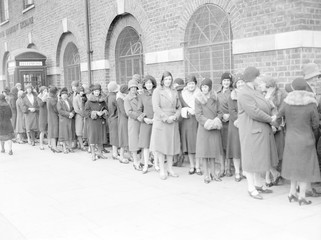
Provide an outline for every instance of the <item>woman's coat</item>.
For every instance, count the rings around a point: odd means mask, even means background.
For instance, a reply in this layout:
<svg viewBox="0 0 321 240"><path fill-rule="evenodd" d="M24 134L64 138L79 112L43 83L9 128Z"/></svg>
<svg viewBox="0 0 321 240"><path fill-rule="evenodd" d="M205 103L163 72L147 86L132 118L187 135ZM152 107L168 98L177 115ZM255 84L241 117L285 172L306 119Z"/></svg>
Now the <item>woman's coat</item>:
<svg viewBox="0 0 321 240"><path fill-rule="evenodd" d="M72 118L69 118L70 113L74 113L73 105L69 99L67 99L69 106L69 108L66 103L63 99L60 99L57 104L57 108L59 115L59 141L72 141L73 137L72 126Z"/></svg>
<svg viewBox="0 0 321 240"><path fill-rule="evenodd" d="M118 118L118 136L119 142L118 146L122 148L124 148L128 147L128 117L125 111L124 102L124 95L119 92L117 94L117 100Z"/></svg>
<svg viewBox="0 0 321 240"><path fill-rule="evenodd" d="M75 130L76 136L81 137L84 135L84 117L85 103L83 100L83 99L80 94L78 94L74 97L73 98L73 105L75 113L76 113L75 118Z"/></svg>
<svg viewBox="0 0 321 240"><path fill-rule="evenodd" d="M111 91L107 97L107 101L108 115L108 119L109 135L110 145L118 147L119 143L118 134L118 115L117 111L119 110L117 108L116 93Z"/></svg>
<svg viewBox="0 0 321 240"><path fill-rule="evenodd" d="M37 100L37 97L34 93L33 95L34 99L33 104L30 102L26 94L24 98L23 99L23 111L25 115L25 119L26 129L27 132L32 131L37 131L39 130L38 117L39 112L39 108ZM34 108L37 109L33 112L30 111L29 108Z"/></svg>
<svg viewBox="0 0 321 240"><path fill-rule="evenodd" d="M18 135L19 134L25 133L25 117L23 111L23 100L22 98L18 98L16 102L17 116L16 123L16 127L15 131Z"/></svg>
<svg viewBox="0 0 321 240"><path fill-rule="evenodd" d="M13 127L11 121L12 116L12 112L11 108L8 103L4 100L2 101L0 101L0 141L5 141L10 140L14 138L14 132Z"/></svg>
<svg viewBox="0 0 321 240"><path fill-rule="evenodd" d="M50 94L49 96L51 96L47 99L47 103L48 121L48 139L57 139L59 136L59 119L57 107L58 100L57 96L54 96Z"/></svg>
<svg viewBox="0 0 321 240"><path fill-rule="evenodd" d="M47 132L48 124L48 115L47 106L47 102L42 100L40 95L38 95L37 99L39 107L39 131L42 132Z"/></svg>

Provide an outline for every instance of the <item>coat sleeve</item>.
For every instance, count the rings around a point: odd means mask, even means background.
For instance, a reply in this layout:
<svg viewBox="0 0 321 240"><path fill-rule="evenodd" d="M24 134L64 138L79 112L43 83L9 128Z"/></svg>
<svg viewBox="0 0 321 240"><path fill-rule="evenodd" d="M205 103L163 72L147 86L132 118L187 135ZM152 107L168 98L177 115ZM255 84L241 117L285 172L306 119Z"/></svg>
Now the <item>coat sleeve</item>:
<svg viewBox="0 0 321 240"><path fill-rule="evenodd" d="M205 117L203 113L203 110L202 105L199 100L195 99L195 115L196 119L199 123L200 124L204 127L205 122L209 119Z"/></svg>
<svg viewBox="0 0 321 240"><path fill-rule="evenodd" d="M43 107L45 105L45 101L44 103L38 96L37 98L38 106L41 107Z"/></svg>
<svg viewBox="0 0 321 240"><path fill-rule="evenodd" d="M69 118L69 115L71 113L65 110L64 109L62 105L62 102L60 101L59 100L57 104L57 108L59 115L60 115L64 117Z"/></svg>
<svg viewBox="0 0 321 240"><path fill-rule="evenodd" d="M266 113L259 108L258 107L253 97L248 94L240 94L239 97L238 101L240 105L242 107L246 114L248 114L251 119L261 122L270 123L272 120L271 116Z"/></svg>
<svg viewBox="0 0 321 240"><path fill-rule="evenodd" d="M229 98L228 107L230 116L229 120L233 122L238 118L238 113L237 104L235 104L235 103L231 97Z"/></svg>
<svg viewBox="0 0 321 240"><path fill-rule="evenodd" d="M27 114L29 111L29 106L28 106L25 98L27 97L25 96L22 101L22 109L23 113Z"/></svg>
<svg viewBox="0 0 321 240"><path fill-rule="evenodd" d="M179 98L178 93L176 93L176 111L174 115L177 121L178 120L180 119L182 104L181 106L181 102Z"/></svg>
<svg viewBox="0 0 321 240"><path fill-rule="evenodd" d="M313 105L313 111L311 111L311 124L315 138L318 140L319 136L319 115L318 111L317 106Z"/></svg>
<svg viewBox="0 0 321 240"><path fill-rule="evenodd" d="M84 116L86 118L90 118L92 110L91 111L90 101L88 101L85 103Z"/></svg>
<svg viewBox="0 0 321 240"><path fill-rule="evenodd" d="M281 125L283 121L284 116L285 118L285 111L286 103L283 102L281 105L281 107L279 109L275 123L273 123L273 126L277 127L281 126Z"/></svg>
<svg viewBox="0 0 321 240"><path fill-rule="evenodd" d="M142 113L135 111L134 110L131 105L129 100L130 99L126 97L124 100L124 105L125 111L128 117L132 118L133 119L137 119L140 115Z"/></svg>

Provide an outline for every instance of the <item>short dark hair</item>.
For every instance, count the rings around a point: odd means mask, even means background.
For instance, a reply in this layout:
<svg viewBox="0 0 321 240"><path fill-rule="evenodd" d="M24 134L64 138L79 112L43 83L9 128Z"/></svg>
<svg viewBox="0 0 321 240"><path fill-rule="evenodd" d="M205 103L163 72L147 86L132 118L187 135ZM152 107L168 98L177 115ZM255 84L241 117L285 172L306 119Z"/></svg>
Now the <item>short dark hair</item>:
<svg viewBox="0 0 321 240"><path fill-rule="evenodd" d="M154 77L150 75L146 75L143 80L143 82L142 86L145 90L146 89L145 84L146 82L150 80L153 85L153 89L157 87L157 83L155 78Z"/></svg>
<svg viewBox="0 0 321 240"><path fill-rule="evenodd" d="M168 71L165 71L162 76L161 81L160 79L160 84L163 88L164 84L164 78L170 76L172 79L172 81L171 86L173 83L173 79L172 74Z"/></svg>

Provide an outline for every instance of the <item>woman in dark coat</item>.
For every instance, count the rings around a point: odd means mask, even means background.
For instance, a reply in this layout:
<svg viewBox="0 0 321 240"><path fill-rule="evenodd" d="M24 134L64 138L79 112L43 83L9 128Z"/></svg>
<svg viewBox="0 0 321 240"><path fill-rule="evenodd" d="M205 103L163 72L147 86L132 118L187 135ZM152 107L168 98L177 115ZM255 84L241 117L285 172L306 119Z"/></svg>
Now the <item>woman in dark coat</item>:
<svg viewBox="0 0 321 240"><path fill-rule="evenodd" d="M275 142L271 126L272 121L275 120L276 116L272 116L272 106L259 91L255 90L257 83L255 81L260 74L259 70L254 67L248 67L244 72L243 79L246 83L238 94L238 124L241 147L243 172L246 172L246 176L248 185L248 192L250 196L255 199L263 199L260 193L272 193L272 190L266 188L264 181L261 177L261 174L271 169L271 164L277 157Z"/></svg>
<svg viewBox="0 0 321 240"><path fill-rule="evenodd" d="M1 153L5 153L5 142L8 142L9 148L9 155L13 155L12 148L12 140L14 137L14 131L10 119L11 121L12 113L11 108L7 102L6 103L5 95L1 94L0 95L0 137L1 149Z"/></svg>
<svg viewBox="0 0 321 240"><path fill-rule="evenodd" d="M84 130L84 118L85 104L87 100L87 99L84 88L81 86L77 88L77 92L76 96L73 97L73 105L75 113L75 131L80 148L82 151L86 151L86 149L84 146L83 140Z"/></svg>
<svg viewBox="0 0 321 240"><path fill-rule="evenodd" d="M128 82L129 93L124 100L124 105L126 113L128 117L128 140L129 150L132 154L134 162L133 165L135 169L136 170L140 171L142 170L140 165L139 162L137 151L140 149L138 145L139 137L140 125L140 121L144 116L140 110L139 112L138 105L138 83L134 80L133 79Z"/></svg>
<svg viewBox="0 0 321 240"><path fill-rule="evenodd" d="M320 176L319 165L315 146L319 128L319 118L317 108L317 102L313 93L306 91L307 86L306 81L302 78L296 78L291 84L294 91L290 92L287 97L286 97L278 115L278 119L285 117L286 130L285 141L285 146L283 155L282 172L282 177L291 180L291 185L288 197L289 201L298 201L300 206L302 204L304 205L311 204L311 201L306 200L306 192L307 184L313 182L320 182L321 178ZM297 196L296 190L299 185L300 189L299 196Z"/></svg>
<svg viewBox="0 0 321 240"><path fill-rule="evenodd" d="M45 134L47 133L48 127L48 117L47 104L47 100L49 96L48 92L48 88L46 86L42 86L41 88L40 86L39 92L40 92L37 99L39 107L39 124L40 138L39 136L40 148L42 150L44 150L44 146L43 145Z"/></svg>
<svg viewBox="0 0 321 240"><path fill-rule="evenodd" d="M57 107L58 99L58 95L57 97L58 90L56 87L52 86L49 90L49 96L47 100L48 126L48 139L50 142L50 149L55 153L59 153L62 151L57 148L57 140L59 136L59 119Z"/></svg>
<svg viewBox="0 0 321 240"><path fill-rule="evenodd" d="M62 142L63 148L63 152L66 154L73 151L71 148L71 143L73 139L72 124L72 120L74 117L75 113L71 102L68 98L68 92L67 88L63 88L60 92L60 97L61 97L58 101L57 105L57 109L59 114L59 141Z"/></svg>
<svg viewBox="0 0 321 240"><path fill-rule="evenodd" d="M18 98L16 102L17 116L15 133L17 134L17 143L21 144L24 143L23 140L23 133L24 135L26 131L25 126L25 117L23 111L23 102L24 92L21 90L19 90L18 93Z"/></svg>
<svg viewBox="0 0 321 240"><path fill-rule="evenodd" d="M157 85L157 83L154 77L149 75L148 75L144 77L142 86L144 90L140 97L138 105L139 112L143 112L144 113L144 117L141 121L139 136L139 140L138 144L139 148L143 149L143 155L144 161L143 174L147 173L148 169L148 162L150 153L149 149L152 130L153 118L154 115L152 103L152 96L153 92Z"/></svg>
<svg viewBox="0 0 321 240"><path fill-rule="evenodd" d="M197 86L197 81L195 75L189 75L186 79L186 86L182 91L180 95L180 101L182 106L181 113L181 118L182 116L181 123L180 131L181 143L181 147L183 154L188 154L190 166L189 174L194 174L195 172L199 175L203 175L200 168L200 158L195 158L196 148L196 140L198 125L198 123L195 117L195 97L200 94L200 90Z"/></svg>
<svg viewBox="0 0 321 240"><path fill-rule="evenodd" d="M154 116L151 140L150 149L155 152L156 151L160 166L160 178L163 180L167 179L167 176L178 177L178 175L174 172L172 167L173 163L173 156L180 153L180 139L178 121L180 117L181 110L181 106L178 95L177 91L172 88L173 78L170 72L165 71L162 76L159 86L154 90L152 98L153 106ZM167 161L167 170L165 167L165 157Z"/></svg>
<svg viewBox="0 0 321 240"><path fill-rule="evenodd" d="M87 127L88 142L90 146L92 156L92 160L94 161L99 158L106 159L102 152L103 148L103 144L107 144L106 125L106 121L108 112L105 100L101 93L101 85L95 84L92 88L92 93L88 95L88 99L85 105L85 115L87 119L88 129ZM95 151L95 145L99 146L98 147L98 152Z"/></svg>
<svg viewBox="0 0 321 240"><path fill-rule="evenodd" d="M239 183L242 179L241 170L241 150L239 137L239 133L238 129L235 125L235 121L237 121L238 115L238 108L237 103L238 93L243 86L244 86L244 82L241 75L237 75L234 84L235 89L231 92L231 94L228 105L230 117L229 118L228 136L227 149L227 158L229 159L233 159L233 162L235 170L235 181Z"/></svg>
<svg viewBox="0 0 321 240"><path fill-rule="evenodd" d="M109 94L108 93L107 100L108 120L109 134L109 138L110 144L112 147L112 158L116 160L118 160L118 149L119 145L118 132L118 111L117 106L116 95L119 89L119 87L115 81L111 81L107 86Z"/></svg>
<svg viewBox="0 0 321 240"><path fill-rule="evenodd" d="M129 163L128 159L125 158L125 152L128 148L128 117L125 111L124 104L124 99L128 93L128 86L127 84L123 84L122 86L121 84L119 91L116 96L117 106L118 112L117 110L118 116L118 138L119 142L118 146L120 147L120 154L119 161L122 163L128 164Z"/></svg>
<svg viewBox="0 0 321 240"><path fill-rule="evenodd" d="M38 118L39 108L37 100L37 97L33 91L33 89L32 85L28 85L24 88L26 89L26 94L24 98L23 99L23 111L25 115L26 125L26 129L28 137L28 141L30 138L30 144L35 147L35 134L39 129Z"/></svg>
<svg viewBox="0 0 321 240"><path fill-rule="evenodd" d="M201 92L196 96L195 103L195 112L196 120L199 122L197 134L196 151L196 158L199 158L203 160L204 170L204 183L210 183L211 179L218 181L222 180L216 176L215 169L215 159L221 159L223 156L223 152L221 136L221 132L222 124L221 120L223 115L220 109L218 98L214 91L212 91L212 80L208 79L204 79L200 86Z"/></svg>

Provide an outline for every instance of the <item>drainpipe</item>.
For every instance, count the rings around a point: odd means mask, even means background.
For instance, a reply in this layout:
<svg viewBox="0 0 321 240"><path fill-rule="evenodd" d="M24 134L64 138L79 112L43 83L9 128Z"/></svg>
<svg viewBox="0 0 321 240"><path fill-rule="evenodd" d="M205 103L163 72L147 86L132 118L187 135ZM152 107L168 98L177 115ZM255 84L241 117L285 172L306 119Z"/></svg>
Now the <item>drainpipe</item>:
<svg viewBox="0 0 321 240"><path fill-rule="evenodd" d="M88 74L89 86L92 82L91 69L91 55L93 51L91 50L90 43L90 29L89 8L89 0L85 0L86 19L86 32L87 50L87 62Z"/></svg>

